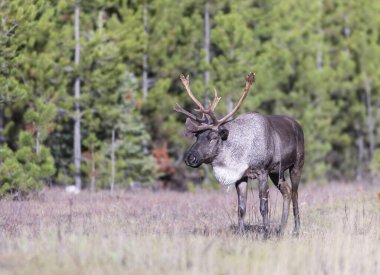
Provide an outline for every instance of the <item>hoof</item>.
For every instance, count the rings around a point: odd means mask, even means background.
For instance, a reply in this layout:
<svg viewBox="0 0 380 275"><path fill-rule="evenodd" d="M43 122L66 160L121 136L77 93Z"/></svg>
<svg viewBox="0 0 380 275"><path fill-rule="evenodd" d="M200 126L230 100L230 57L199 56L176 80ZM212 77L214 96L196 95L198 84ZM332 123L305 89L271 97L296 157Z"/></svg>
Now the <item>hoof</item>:
<svg viewBox="0 0 380 275"><path fill-rule="evenodd" d="M237 234L241 236L245 235L246 231L245 229L245 225L243 224L244 225L240 225L237 231Z"/></svg>
<svg viewBox="0 0 380 275"><path fill-rule="evenodd" d="M268 240L270 237L270 229L268 228L264 228L263 232L264 230L264 240Z"/></svg>
<svg viewBox="0 0 380 275"><path fill-rule="evenodd" d="M277 237L283 237L284 233L283 227L280 225L276 227L275 232Z"/></svg>
<svg viewBox="0 0 380 275"><path fill-rule="evenodd" d="M293 230L292 235L293 237L298 238L299 236L299 230Z"/></svg>

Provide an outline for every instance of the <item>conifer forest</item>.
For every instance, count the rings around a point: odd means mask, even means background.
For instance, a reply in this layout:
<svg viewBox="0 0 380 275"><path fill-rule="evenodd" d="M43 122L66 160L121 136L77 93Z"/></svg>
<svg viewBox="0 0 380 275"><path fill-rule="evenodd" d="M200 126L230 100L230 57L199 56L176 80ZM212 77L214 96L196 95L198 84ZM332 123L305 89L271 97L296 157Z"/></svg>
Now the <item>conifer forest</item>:
<svg viewBox="0 0 380 275"><path fill-rule="evenodd" d="M179 80L180 73L190 75L193 90L199 98L207 98L217 90L222 98L217 111L222 114L227 112L237 101L243 88L245 75L252 70L256 73L256 83L239 112L255 111L265 114L286 114L298 120L305 132L306 158L303 180L326 183L330 180L375 179L380 167L380 65L380 4L371 0L266 1L160 0L102 0L90 1L58 0L2 0L0 4L1 15L0 50L0 194L38 189L45 185L74 185L92 190L106 188L124 188L132 185L149 186L158 182L162 185L182 188L190 184L215 182L207 168L196 172L185 170L182 160L184 152L191 140L184 137L184 118L171 110L175 103L180 103L188 109L194 107Z"/></svg>

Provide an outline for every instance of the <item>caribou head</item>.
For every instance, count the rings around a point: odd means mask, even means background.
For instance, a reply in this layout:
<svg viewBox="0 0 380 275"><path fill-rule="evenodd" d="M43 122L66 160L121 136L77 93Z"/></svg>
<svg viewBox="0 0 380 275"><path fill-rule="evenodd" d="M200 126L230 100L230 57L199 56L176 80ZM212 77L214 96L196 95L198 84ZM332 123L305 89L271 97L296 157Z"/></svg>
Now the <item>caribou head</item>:
<svg viewBox="0 0 380 275"><path fill-rule="evenodd" d="M189 96L198 107L199 108L194 111L202 115L199 117L188 111L187 111L178 104L174 105L174 110L187 116L185 125L188 132L194 134L196 138L196 141L186 153L184 158L187 165L194 168L198 167L203 163L208 164L212 162L214 158L218 155L218 151L221 143L227 140L230 132L223 126L238 110L246 97L255 78L255 74L250 72L246 78L245 88L237 104L232 111L219 120L216 116L215 110L221 98L218 95L216 89L214 99L212 102L210 100L207 108L195 97L190 88L189 76L180 75L180 78Z"/></svg>

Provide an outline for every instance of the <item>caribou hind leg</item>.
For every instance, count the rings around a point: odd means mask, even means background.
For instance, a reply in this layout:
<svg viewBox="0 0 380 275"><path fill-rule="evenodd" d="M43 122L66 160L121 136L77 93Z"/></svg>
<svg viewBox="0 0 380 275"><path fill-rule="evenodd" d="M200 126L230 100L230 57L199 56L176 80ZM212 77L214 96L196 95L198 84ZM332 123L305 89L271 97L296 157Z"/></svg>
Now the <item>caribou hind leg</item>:
<svg viewBox="0 0 380 275"><path fill-rule="evenodd" d="M238 214L239 234L243 234L245 230L244 221L245 214L246 212L247 192L247 186L248 184L247 179L242 179L235 184L237 192L238 198Z"/></svg>
<svg viewBox="0 0 380 275"><path fill-rule="evenodd" d="M278 188L281 193L283 197L283 207L282 212L281 223L278 229L277 230L277 234L281 236L282 236L286 227L288 218L290 205L291 197L291 190L283 175L280 181L280 179L279 174L269 174L270 177L275 186Z"/></svg>
<svg viewBox="0 0 380 275"><path fill-rule="evenodd" d="M295 224L293 232L294 235L297 236L299 235L300 223L299 211L298 204L298 188L300 180L302 168L302 165L297 166L296 164L294 167L290 168L290 177L292 185L291 196L293 207L293 212L294 216Z"/></svg>

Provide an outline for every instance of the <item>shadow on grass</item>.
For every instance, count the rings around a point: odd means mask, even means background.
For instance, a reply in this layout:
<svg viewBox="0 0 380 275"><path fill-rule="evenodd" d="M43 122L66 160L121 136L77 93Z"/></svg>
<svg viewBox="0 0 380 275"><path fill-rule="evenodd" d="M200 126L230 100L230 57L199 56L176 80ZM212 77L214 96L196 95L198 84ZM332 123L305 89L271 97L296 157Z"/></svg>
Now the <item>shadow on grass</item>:
<svg viewBox="0 0 380 275"><path fill-rule="evenodd" d="M225 235L247 236L245 237L251 236L258 239L261 235L264 239L268 238L275 237L277 238L282 236L279 235L279 224L271 224L269 232L267 236L265 237L264 225L260 224L245 224L244 228L244 232L240 232L239 226L235 224L226 227L222 227L216 230L211 229L207 226L193 228L191 231L192 234L196 235L207 236L214 235L227 236Z"/></svg>
<svg viewBox="0 0 380 275"><path fill-rule="evenodd" d="M265 236L264 226L261 224L245 224L244 227L244 233L240 232L239 226L237 225L230 225L229 230L232 234L237 235L261 235ZM281 235L279 232L279 224L272 223L274 224L270 224L270 227L269 232L267 237L269 238L273 237L277 237L276 238L281 237Z"/></svg>
<svg viewBox="0 0 380 275"><path fill-rule="evenodd" d="M255 224L245 224L244 227L244 233L264 233L264 227L263 225ZM241 233L238 225L231 225L229 228L230 232L234 234L239 234Z"/></svg>

